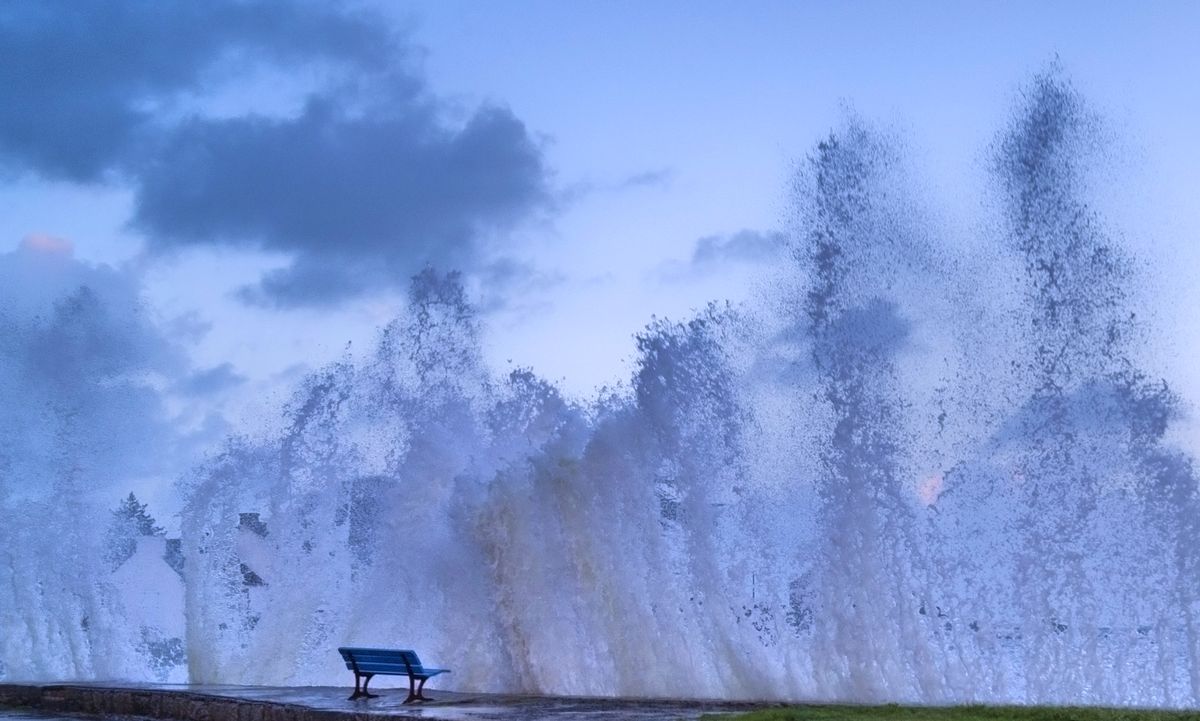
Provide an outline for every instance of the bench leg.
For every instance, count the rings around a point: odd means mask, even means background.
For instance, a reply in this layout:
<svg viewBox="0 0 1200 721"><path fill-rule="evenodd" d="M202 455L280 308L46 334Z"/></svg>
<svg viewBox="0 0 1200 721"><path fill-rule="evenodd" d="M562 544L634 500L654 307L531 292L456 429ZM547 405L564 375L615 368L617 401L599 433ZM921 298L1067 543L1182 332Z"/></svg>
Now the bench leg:
<svg viewBox="0 0 1200 721"><path fill-rule="evenodd" d="M367 685L374 674L361 674L362 682L360 691L360 674L355 672L355 691L347 700L355 700L362 697L371 698L376 698L378 695L367 692Z"/></svg>
<svg viewBox="0 0 1200 721"><path fill-rule="evenodd" d="M423 687L428 678L420 678L418 682L414 684L417 680L410 676L410 690L407 698L404 703L410 703L416 701L432 701L433 699L428 698L423 695Z"/></svg>

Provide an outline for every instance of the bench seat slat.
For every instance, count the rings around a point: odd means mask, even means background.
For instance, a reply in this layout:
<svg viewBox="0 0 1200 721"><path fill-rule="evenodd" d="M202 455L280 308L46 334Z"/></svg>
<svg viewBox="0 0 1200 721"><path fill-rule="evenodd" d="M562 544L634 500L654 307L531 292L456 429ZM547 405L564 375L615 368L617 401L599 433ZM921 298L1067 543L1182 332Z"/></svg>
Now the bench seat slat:
<svg viewBox="0 0 1200 721"><path fill-rule="evenodd" d="M406 673L408 667L402 664L389 664L370 662L357 662L357 670L364 673L370 672L379 673ZM347 664L347 670L355 670L355 665Z"/></svg>
<svg viewBox="0 0 1200 721"><path fill-rule="evenodd" d="M408 670L404 667L388 666L377 666L360 664L358 671L364 674L391 675L399 675L404 676L409 674ZM432 677L440 674L450 672L446 669L421 669L413 667L411 675L418 678L423 677Z"/></svg>
<svg viewBox="0 0 1200 721"><path fill-rule="evenodd" d="M343 651L343 655L352 655L356 657L376 656L385 657L398 657L415 655L415 652L409 651L405 651L367 650L348 650Z"/></svg>
<svg viewBox="0 0 1200 721"><path fill-rule="evenodd" d="M365 655L382 655L397 656L407 654L416 655L414 651L405 649L387 649L369 648L347 647L339 647L338 651L344 656L351 654L356 656Z"/></svg>

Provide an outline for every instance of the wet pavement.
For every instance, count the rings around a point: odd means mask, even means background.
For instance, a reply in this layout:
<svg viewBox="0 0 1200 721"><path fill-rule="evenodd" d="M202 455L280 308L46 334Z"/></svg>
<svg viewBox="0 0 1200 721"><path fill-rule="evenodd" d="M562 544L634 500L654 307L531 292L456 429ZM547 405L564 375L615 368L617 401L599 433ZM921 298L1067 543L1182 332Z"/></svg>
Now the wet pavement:
<svg viewBox="0 0 1200 721"><path fill-rule="evenodd" d="M633 721L661 721L699 718L702 714L728 712L762 707L753 705L681 700L607 699L462 693L448 691L426 690L431 701L406 704L407 688L382 688L372 690L380 696L372 699L347 700L349 689L336 687L265 688L264 687L194 687L189 690L215 695L304 706L316 709L451 721L494 720L527 721L614 721L618 719Z"/></svg>
<svg viewBox="0 0 1200 721"><path fill-rule="evenodd" d="M22 709L9 709L0 707L0 721L78 721L80 717L75 717L64 714L58 714Z"/></svg>
<svg viewBox="0 0 1200 721"><path fill-rule="evenodd" d="M383 721L387 719L415 719L447 721L664 721L695 720L706 714L731 713L765 707L771 704L730 703L721 701L584 698L464 693L427 689L430 701L404 705L408 688L372 688L380 697L348 701L349 687L278 687L106 684L81 683L19 687L36 694L36 701L23 703L9 685L8 706L37 706L34 711L19 711L27 716L11 716L15 709L5 709L6 686L0 684L0 721L42 721L71 717L74 712L84 711L111 716L136 715L183 721L199 719L242 721Z"/></svg>

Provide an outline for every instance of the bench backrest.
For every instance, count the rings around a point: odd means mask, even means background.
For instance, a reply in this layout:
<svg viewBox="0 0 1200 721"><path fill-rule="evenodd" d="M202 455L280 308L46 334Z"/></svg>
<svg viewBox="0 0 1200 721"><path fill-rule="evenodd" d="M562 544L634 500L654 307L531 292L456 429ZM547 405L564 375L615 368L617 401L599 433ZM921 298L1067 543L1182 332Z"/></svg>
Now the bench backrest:
<svg viewBox="0 0 1200 721"><path fill-rule="evenodd" d="M405 674L411 671L417 673L423 671L420 659L414 651L408 650L348 647L339 647L338 650L345 662L347 669L354 670L356 666L359 673Z"/></svg>

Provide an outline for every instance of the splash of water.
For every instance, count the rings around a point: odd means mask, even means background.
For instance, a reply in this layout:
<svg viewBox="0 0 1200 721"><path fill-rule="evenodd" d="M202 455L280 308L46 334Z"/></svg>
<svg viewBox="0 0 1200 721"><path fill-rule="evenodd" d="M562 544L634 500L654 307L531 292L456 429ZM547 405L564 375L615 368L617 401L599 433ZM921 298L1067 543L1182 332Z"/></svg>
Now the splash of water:
<svg viewBox="0 0 1200 721"><path fill-rule="evenodd" d="M481 360L478 322L456 276L426 271L414 279L409 313L386 327L372 357L333 365L308 378L285 409L285 427L274 437L233 440L184 482L181 670L194 682L336 684L345 675L331 649L340 644L410 645L452 669L461 688L570 694L889 701L1200 705L1200 553L1193 542L1200 518L1192 460L1164 440L1181 403L1167 385L1138 369L1132 348L1145 333L1131 305L1132 264L1089 205L1082 180L1095 121L1069 84L1052 72L1035 80L993 152L1000 249L1014 271L986 301L927 219L895 140L854 120L820 143L797 176L790 273L756 305L708 308L687 323L654 322L637 339L639 360L631 383L581 405L525 369L497 378ZM131 625L115 605L88 598L99 586L90 575L43 614L29 609L29 579L48 580L11 551L0 566L6 630L0 677L146 675L135 662L101 669L94 659L145 657L147 645L111 646L112 634L38 627L109 608L108 629ZM2 544L31 549L33 536Z"/></svg>

